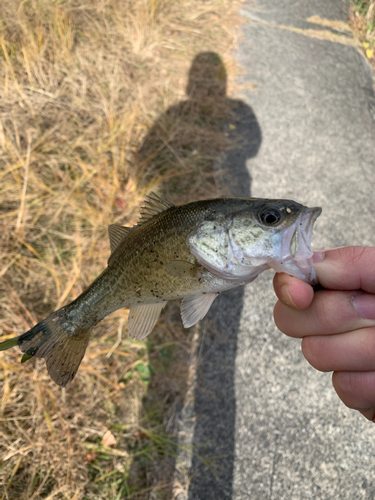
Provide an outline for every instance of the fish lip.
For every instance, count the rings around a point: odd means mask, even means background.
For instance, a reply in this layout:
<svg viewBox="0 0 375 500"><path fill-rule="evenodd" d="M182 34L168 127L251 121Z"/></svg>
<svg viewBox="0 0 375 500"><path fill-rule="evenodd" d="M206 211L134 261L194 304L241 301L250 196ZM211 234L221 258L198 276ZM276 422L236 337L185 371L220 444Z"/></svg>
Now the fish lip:
<svg viewBox="0 0 375 500"><path fill-rule="evenodd" d="M320 207L315 207L307 209L304 213L306 215L310 215L310 219L308 222L307 230L309 231L312 230L313 226L316 221L316 219L320 216L322 212L322 208Z"/></svg>
<svg viewBox="0 0 375 500"><path fill-rule="evenodd" d="M322 207L312 207L314 208L309 208L302 212L301 216L301 222L298 229L300 233L304 233L307 237L306 242L310 251L311 251L311 243L313 227L316 220L322 212ZM298 254L298 249L297 252Z"/></svg>
<svg viewBox="0 0 375 500"><path fill-rule="evenodd" d="M314 207L303 210L292 227L294 231L289 231L285 242L283 259L287 260L292 259L296 265L298 277L311 284L314 285L318 283L312 258L313 252L311 249L311 243L314 223L322 212L321 207ZM292 252L292 240L297 230L298 245L295 253Z"/></svg>

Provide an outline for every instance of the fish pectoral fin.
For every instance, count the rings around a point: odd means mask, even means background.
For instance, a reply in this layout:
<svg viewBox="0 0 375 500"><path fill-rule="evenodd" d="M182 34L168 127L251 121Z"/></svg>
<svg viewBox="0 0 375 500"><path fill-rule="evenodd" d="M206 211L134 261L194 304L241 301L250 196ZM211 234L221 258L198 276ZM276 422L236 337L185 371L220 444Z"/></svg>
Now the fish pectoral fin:
<svg viewBox="0 0 375 500"><path fill-rule="evenodd" d="M159 317L162 310L166 304L166 301L161 303L141 304L131 305L128 320L128 333L130 337L139 340L143 339L150 334L155 324Z"/></svg>
<svg viewBox="0 0 375 500"><path fill-rule="evenodd" d="M202 277L199 271L200 267L190 263L186 261L179 260L175 260L170 262L165 268L177 277L181 279L183 278L188 279L198 279Z"/></svg>
<svg viewBox="0 0 375 500"><path fill-rule="evenodd" d="M184 298L181 305L181 316L184 327L188 328L196 324L200 320L204 318L218 294L218 292L212 292L210 293L200 293L194 296Z"/></svg>
<svg viewBox="0 0 375 500"><path fill-rule="evenodd" d="M131 228L126 227L115 224L111 224L113 225L109 225L108 230L110 242L110 245L111 253L113 253L123 239L128 235L131 230Z"/></svg>

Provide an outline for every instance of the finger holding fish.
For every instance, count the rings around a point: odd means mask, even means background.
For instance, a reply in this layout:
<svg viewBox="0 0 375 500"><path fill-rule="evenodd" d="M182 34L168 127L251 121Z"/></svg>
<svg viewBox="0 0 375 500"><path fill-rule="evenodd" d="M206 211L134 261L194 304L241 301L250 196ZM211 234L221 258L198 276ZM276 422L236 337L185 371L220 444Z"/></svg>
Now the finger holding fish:
<svg viewBox="0 0 375 500"><path fill-rule="evenodd" d="M316 272L320 283L325 289L318 290L315 294L312 288L306 283L285 274L276 274L274 278L274 286L276 294L281 301L276 304L274 316L277 326L285 333L292 336L302 337L310 335L332 334L372 326L375 319L375 247L341 247L339 248L315 253L314 258Z"/></svg>
<svg viewBox="0 0 375 500"><path fill-rule="evenodd" d="M351 246L353 247L340 247L332 249L319 251L314 253L313 260L319 284L326 289L341 290L354 290L361 289L370 293L375 293L375 252L373 247ZM305 309L311 303L313 296L313 290L308 287L308 285L286 274L281 273L277 273L274 278L274 287L277 297L290 307L298 309Z"/></svg>
<svg viewBox="0 0 375 500"><path fill-rule="evenodd" d="M292 276L285 273L276 273L273 280L273 284L276 295L283 304L289 308L299 310L303 310L308 308L312 302L314 297L314 290L312 286L298 278Z"/></svg>
<svg viewBox="0 0 375 500"><path fill-rule="evenodd" d="M302 338L302 352L309 363L315 368L322 371L333 371L333 384L340 398L348 407L358 410L368 419L374 421L375 413L375 393L374 389L375 369L375 247L342 247L317 253L315 257L317 275L321 284L326 288L315 292L309 285L295 278L282 274L276 275L274 279L275 292L279 299L274 312L275 321L280 330L290 336Z"/></svg>
<svg viewBox="0 0 375 500"><path fill-rule="evenodd" d="M360 291L349 291L319 290L314 295L312 302L306 309L302 310L291 308L280 301L276 305L274 311L274 316L276 324L282 332L292 337L299 338L310 336L320 336L337 334L368 327L375 326L375 318L367 317L366 319L367 305L371 308L371 303L375 301L375 297L371 294Z"/></svg>

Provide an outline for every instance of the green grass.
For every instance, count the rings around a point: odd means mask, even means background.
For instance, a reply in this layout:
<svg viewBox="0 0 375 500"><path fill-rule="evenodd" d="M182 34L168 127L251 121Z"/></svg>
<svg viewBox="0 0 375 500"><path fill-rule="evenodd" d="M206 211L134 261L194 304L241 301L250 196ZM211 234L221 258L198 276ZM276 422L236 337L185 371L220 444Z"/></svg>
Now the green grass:
<svg viewBox="0 0 375 500"><path fill-rule="evenodd" d="M375 71L375 0L361 0L359 1L352 1L351 6L351 13L350 22L354 35L358 40L363 51Z"/></svg>

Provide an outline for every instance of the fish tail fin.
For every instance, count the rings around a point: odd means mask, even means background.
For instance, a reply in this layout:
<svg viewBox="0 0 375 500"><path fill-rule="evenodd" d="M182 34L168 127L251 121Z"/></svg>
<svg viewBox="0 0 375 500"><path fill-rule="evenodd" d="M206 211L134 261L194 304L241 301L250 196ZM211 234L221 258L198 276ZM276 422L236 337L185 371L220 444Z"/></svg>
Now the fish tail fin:
<svg viewBox="0 0 375 500"><path fill-rule="evenodd" d="M18 345L24 354L21 360L22 363L33 357L45 359L48 372L55 383L64 388L74 377L84 356L89 340L91 329L91 325L77 324L68 318L63 307L22 335L13 339L10 339L0 344L0 350L4 350L14 346Z"/></svg>

